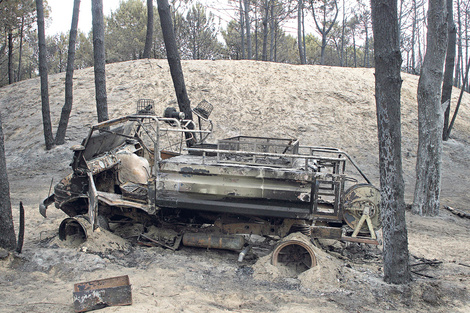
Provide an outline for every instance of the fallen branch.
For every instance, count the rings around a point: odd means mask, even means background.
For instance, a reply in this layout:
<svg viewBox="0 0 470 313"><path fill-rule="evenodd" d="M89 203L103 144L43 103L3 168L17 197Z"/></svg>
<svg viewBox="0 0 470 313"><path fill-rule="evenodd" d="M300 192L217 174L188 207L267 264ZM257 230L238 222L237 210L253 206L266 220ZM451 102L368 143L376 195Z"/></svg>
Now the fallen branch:
<svg viewBox="0 0 470 313"><path fill-rule="evenodd" d="M443 207L452 213L458 216L463 218L467 218L470 219L470 214L458 209L450 207L450 206Z"/></svg>
<svg viewBox="0 0 470 313"><path fill-rule="evenodd" d="M409 265L411 266L426 265L439 265L443 263L442 261L426 261L422 262Z"/></svg>
<svg viewBox="0 0 470 313"><path fill-rule="evenodd" d="M25 212L22 201L20 201L19 211L20 213L19 230L17 244L16 251L17 253L21 253L22 251L24 241L25 223Z"/></svg>
<svg viewBox="0 0 470 313"><path fill-rule="evenodd" d="M421 276L428 278L435 278L435 277L428 275L420 273L416 271L411 271L411 273Z"/></svg>

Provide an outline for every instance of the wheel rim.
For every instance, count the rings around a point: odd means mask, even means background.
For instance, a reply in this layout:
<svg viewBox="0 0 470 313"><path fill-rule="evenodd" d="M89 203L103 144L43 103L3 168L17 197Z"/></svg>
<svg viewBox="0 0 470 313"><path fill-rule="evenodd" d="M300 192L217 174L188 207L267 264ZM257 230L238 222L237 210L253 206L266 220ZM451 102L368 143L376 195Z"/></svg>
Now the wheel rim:
<svg viewBox="0 0 470 313"><path fill-rule="evenodd" d="M289 240L280 243L273 251L272 261L272 265L283 268L288 272L290 276L296 276L301 273L315 266L316 266L316 259L315 254L311 246L302 241L296 240Z"/></svg>

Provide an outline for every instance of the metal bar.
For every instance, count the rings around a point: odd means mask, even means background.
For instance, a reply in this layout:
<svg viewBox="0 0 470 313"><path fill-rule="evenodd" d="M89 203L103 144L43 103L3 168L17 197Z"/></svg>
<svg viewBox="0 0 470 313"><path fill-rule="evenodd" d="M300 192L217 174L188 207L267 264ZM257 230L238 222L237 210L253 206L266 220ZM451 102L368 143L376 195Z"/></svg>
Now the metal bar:
<svg viewBox="0 0 470 313"><path fill-rule="evenodd" d="M345 241L354 242L363 243L375 245L379 245L379 242L375 239L371 239L367 238L357 237L353 238L348 236L344 236L340 238L342 239L340 240Z"/></svg>
<svg viewBox="0 0 470 313"><path fill-rule="evenodd" d="M185 148L182 150L189 151L204 152L228 154L254 155L255 154L259 156L280 157L298 158L315 159L319 159L328 161L337 162L346 161L346 158L332 158L313 155L294 155L296 154L289 155L276 153L254 152L250 151L232 150L207 149L199 148Z"/></svg>
<svg viewBox="0 0 470 313"><path fill-rule="evenodd" d="M93 175L91 171L88 171L87 174L89 182L88 195L88 203L89 201L88 213L92 227L92 231L94 231L96 227L98 216L97 218L98 210L98 192L94 183Z"/></svg>

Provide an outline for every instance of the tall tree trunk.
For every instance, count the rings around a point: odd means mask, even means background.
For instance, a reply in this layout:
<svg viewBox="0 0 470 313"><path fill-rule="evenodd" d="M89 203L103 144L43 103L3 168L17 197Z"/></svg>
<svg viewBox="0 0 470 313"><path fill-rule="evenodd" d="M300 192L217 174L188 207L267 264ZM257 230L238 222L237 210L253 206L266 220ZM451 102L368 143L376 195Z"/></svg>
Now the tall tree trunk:
<svg viewBox="0 0 470 313"><path fill-rule="evenodd" d="M413 10L412 32L411 43L411 72L412 74L416 74L416 70L415 61L416 60L415 53L416 36L417 22L417 5L416 1L418 0L413 0L412 4L413 4L412 10Z"/></svg>
<svg viewBox="0 0 470 313"><path fill-rule="evenodd" d="M461 18L461 10L457 10L457 20L458 30L457 39L458 37L457 44L458 52L456 68L455 69L455 73L454 86L459 87L460 87L463 71L461 71L461 67L463 63L462 52L462 39ZM460 8L460 4L461 4L460 0L457 0L457 8Z"/></svg>
<svg viewBox="0 0 470 313"><path fill-rule="evenodd" d="M274 42L275 40L274 47L274 59L273 57L274 62L277 62L277 55L278 41L279 35L278 37L278 32L279 26L278 28L278 23L275 24L274 35Z"/></svg>
<svg viewBox="0 0 470 313"><path fill-rule="evenodd" d="M143 54L143 58L150 58L151 51L153 39L154 19L153 0L147 0L147 25L146 38L144 50Z"/></svg>
<svg viewBox="0 0 470 313"><path fill-rule="evenodd" d="M250 9L250 0L244 0L245 10L245 19L246 27L247 47L247 59L250 60L251 60L252 56L252 48L251 29L251 25L249 13Z"/></svg>
<svg viewBox="0 0 470 313"><path fill-rule="evenodd" d="M22 54L23 42L24 24L24 15L23 15L21 20L20 33L19 53L18 64L18 68L16 81L20 81L21 79L21 72Z"/></svg>
<svg viewBox="0 0 470 313"><path fill-rule="evenodd" d="M11 205L9 184L6 164L4 144L4 136L3 134L1 118L0 119L0 235L0 247L12 251L14 251L16 247L16 241L12 216L12 212Z"/></svg>
<svg viewBox="0 0 470 313"><path fill-rule="evenodd" d="M92 0L93 47L94 57L94 66L95 88L96 105L98 118L98 122L102 122L108 120L107 94L106 87L105 58L104 32L103 9L103 5L102 0Z"/></svg>
<svg viewBox="0 0 470 313"><path fill-rule="evenodd" d="M60 145L64 144L65 140L66 132L70 115L72 109L73 101L73 77L74 69L75 49L76 43L78 22L79 16L80 0L74 0L74 5L70 32L69 37L68 55L66 71L65 84L65 102L61 112L61 116L59 122L58 128L56 133L55 144Z"/></svg>
<svg viewBox="0 0 470 313"><path fill-rule="evenodd" d="M448 41L443 82L442 91L442 96L441 103L444 103L449 100L449 104L446 109L444 115L443 138L444 141L447 141L449 137L448 131L450 112L450 102L452 93L453 81L453 72L455 63L456 41L456 29L455 25L453 21L453 0L447 0L448 24Z"/></svg>
<svg viewBox="0 0 470 313"><path fill-rule="evenodd" d="M305 13L303 9L302 12L302 35L303 53L303 60L304 64L307 64L307 61L306 52L307 54L306 47L305 28Z"/></svg>
<svg viewBox="0 0 470 313"><path fill-rule="evenodd" d="M270 14L270 34L271 38L270 43L270 59L268 60L273 61L274 59L274 53L275 35L275 19L274 8L275 8L274 4L271 5Z"/></svg>
<svg viewBox="0 0 470 313"><path fill-rule="evenodd" d="M465 59L468 60L469 58L469 42L468 27L469 27L468 23L470 12L468 9L468 5L467 7L467 11L465 15L465 45L466 55ZM465 91L469 92L469 86L468 81L467 79L467 83L463 85L465 85ZM467 62L467 66L468 68L468 64Z"/></svg>
<svg viewBox="0 0 470 313"><path fill-rule="evenodd" d="M428 19L427 46L418 86L418 130L419 138L416 171L416 184L412 212L419 215L434 216L439 213L441 181L442 138L443 120L443 108L441 102L441 87L443 76L443 68L447 45L447 33L448 35L446 0L429 0Z"/></svg>
<svg viewBox="0 0 470 313"><path fill-rule="evenodd" d="M43 128L45 140L46 150L52 149L54 142L51 123L49 102L48 85L48 73L47 64L45 32L44 21L44 15L43 0L36 0L37 15L38 33L39 57L39 69L41 85L42 118L43 120Z"/></svg>
<svg viewBox="0 0 470 313"><path fill-rule="evenodd" d="M13 84L14 82L13 60L13 35L11 31L8 34L8 78L9 84Z"/></svg>
<svg viewBox="0 0 470 313"><path fill-rule="evenodd" d="M259 30L258 23L258 15L257 8L255 5L255 59L258 60L259 60L259 56L258 41L258 28Z"/></svg>
<svg viewBox="0 0 470 313"><path fill-rule="evenodd" d="M364 57L364 67L368 68L370 67L369 60L369 40L368 31L368 27L369 26L365 25L365 36L366 36L365 40Z"/></svg>
<svg viewBox="0 0 470 313"><path fill-rule="evenodd" d="M241 45L242 59L244 59L246 58L245 53L245 42L244 35L245 31L244 20L244 12L243 8L242 3L243 0L239 0L239 7L240 13L239 11L240 17L240 27Z"/></svg>
<svg viewBox="0 0 470 313"><path fill-rule="evenodd" d="M302 42L302 20L303 4L303 0L298 0L298 26L298 34L297 32L298 38L297 37L298 44L298 48L299 54L300 64L305 64L304 61L304 54Z"/></svg>
<svg viewBox="0 0 470 313"><path fill-rule="evenodd" d="M345 31L346 18L345 7L345 0L343 0L343 18L342 23L341 42L341 46L340 51L341 49L340 56L340 66L344 66L344 49Z"/></svg>
<svg viewBox="0 0 470 313"><path fill-rule="evenodd" d="M181 64L174 31L172 24L170 9L170 5L168 4L168 0L157 0L158 8L164 41L167 54L167 57L170 68L171 74L180 111L185 113L186 119L193 119L190 103L186 88ZM194 145L194 139L190 133L185 134L187 140L186 143L188 147Z"/></svg>
<svg viewBox="0 0 470 313"><path fill-rule="evenodd" d="M354 66L356 69L357 65L357 52L356 45L355 36L355 32L353 35L353 43L354 59Z"/></svg>
<svg viewBox="0 0 470 313"><path fill-rule="evenodd" d="M269 8L269 4L271 0L265 0L265 5L264 9L265 9L263 20L263 42L262 55L262 59L263 61L267 61L268 56L267 55L267 48L268 30L268 26Z"/></svg>
<svg viewBox="0 0 470 313"><path fill-rule="evenodd" d="M377 113L380 169L381 197L381 205L383 225L383 233L384 247L383 251L384 267L384 280L389 283L400 284L406 284L411 280L410 273L407 232L405 218L404 183L402 173L401 144L400 92L402 83L400 72L402 61L399 44L397 10L397 0L372 0L371 4L375 57L375 92Z"/></svg>

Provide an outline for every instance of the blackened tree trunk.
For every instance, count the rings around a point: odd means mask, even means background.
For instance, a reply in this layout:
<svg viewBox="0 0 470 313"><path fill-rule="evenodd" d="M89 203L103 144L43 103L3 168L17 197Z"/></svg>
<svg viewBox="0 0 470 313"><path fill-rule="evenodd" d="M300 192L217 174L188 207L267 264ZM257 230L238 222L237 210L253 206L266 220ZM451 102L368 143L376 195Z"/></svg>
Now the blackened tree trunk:
<svg viewBox="0 0 470 313"><path fill-rule="evenodd" d="M170 7L168 0L157 0L158 9L167 56L178 104L180 111L184 113L186 118L192 120L193 118L189 99L185 85L184 77L181 64L174 31L171 18ZM189 133L186 132L187 146L190 146L194 144L193 136Z"/></svg>
<svg viewBox="0 0 470 313"><path fill-rule="evenodd" d="M8 78L9 84L10 84L14 83L14 79L13 62L13 35L11 31L8 34Z"/></svg>
<svg viewBox="0 0 470 313"><path fill-rule="evenodd" d="M273 3L270 8L271 13L270 14L270 54L269 61L273 61L274 59L274 55L275 35L275 27L276 23L274 11L275 7Z"/></svg>
<svg viewBox="0 0 470 313"><path fill-rule="evenodd" d="M74 68L75 50L77 34L77 30L79 15L80 0L74 0L74 4L73 11L72 20L69 38L68 55L65 83L65 102L61 112L61 114L55 140L56 145L60 145L64 144L65 140L66 132L70 114L72 109L73 101L73 78Z"/></svg>
<svg viewBox="0 0 470 313"><path fill-rule="evenodd" d="M144 50L143 54L143 58L150 58L151 51L153 39L154 20L153 1L154 0L147 0L147 25L146 38Z"/></svg>
<svg viewBox="0 0 470 313"><path fill-rule="evenodd" d="M449 101L449 105L446 107L444 115L443 140L446 141L449 139L449 128L450 106L450 102L452 93L453 81L453 75L455 63L456 45L456 36L457 30L455 24L453 20L453 0L447 0L448 24L448 41L444 75L443 81L442 92L442 96L441 103L446 103L446 101Z"/></svg>
<svg viewBox="0 0 470 313"><path fill-rule="evenodd" d="M47 64L45 32L44 21L44 15L43 0L36 0L36 1L38 32L39 58L39 69L41 85L42 118L43 120L43 128L45 140L46 150L52 149L54 142L51 123L49 102L48 87L48 73Z"/></svg>
<svg viewBox="0 0 470 313"><path fill-rule="evenodd" d="M22 59L23 41L24 23L24 15L23 15L21 20L20 33L19 53L18 58L18 66L16 82L21 80L21 67Z"/></svg>
<svg viewBox="0 0 470 313"><path fill-rule="evenodd" d="M297 20L298 24L297 35L298 51L299 51L300 64L305 64L304 61L304 52L302 43L302 25L303 5L303 0L298 0L298 12Z"/></svg>
<svg viewBox="0 0 470 313"><path fill-rule="evenodd" d="M456 119L461 103L463 94L465 90L463 89L465 88L461 88L461 89L458 101L457 102L456 107L449 125L447 132L447 136L449 137ZM463 82L463 85L467 85L468 81L468 76L470 68L470 57L467 62L467 65Z"/></svg>
<svg viewBox="0 0 470 313"><path fill-rule="evenodd" d="M92 17L93 39L94 63L95 88L96 106L97 108L98 122L102 122L108 120L107 94L106 89L105 59L104 31L103 10L103 5L102 0L92 0Z"/></svg>
<svg viewBox="0 0 470 313"><path fill-rule="evenodd" d="M340 57L340 66L345 66L344 63L344 46L345 36L346 18L346 13L345 9L346 5L345 4L345 0L343 0L343 9L342 16L343 14L342 25L341 38Z"/></svg>
<svg viewBox="0 0 470 313"><path fill-rule="evenodd" d="M370 67L369 60L369 41L368 30L368 26L366 23L365 28L365 39L364 56L364 67L368 68Z"/></svg>
<svg viewBox="0 0 470 313"><path fill-rule="evenodd" d="M402 61L399 44L397 9L397 0L372 0L371 4L376 68L375 77L375 90L378 130L381 194L381 203L384 247L383 251L384 267L384 280L389 283L400 284L407 284L411 279L410 274L407 232L405 218L404 183L402 174L401 141L400 94L402 82L400 72Z"/></svg>
<svg viewBox="0 0 470 313"><path fill-rule="evenodd" d="M0 247L12 251L14 251L16 247L16 242L12 214L10 197L9 184L6 164L4 144L4 137L2 127L1 118L0 121L0 235Z"/></svg>
<svg viewBox="0 0 470 313"><path fill-rule="evenodd" d="M271 0L265 0L264 3L264 10L265 10L262 22L263 26L263 39L262 56L262 60L266 62L268 58L267 53L268 30L269 7L269 5Z"/></svg>
<svg viewBox="0 0 470 313"><path fill-rule="evenodd" d="M251 29L251 25L249 13L250 11L250 0L244 0L245 20L246 27L247 47L247 59L250 60L252 59L252 48Z"/></svg>
<svg viewBox="0 0 470 313"><path fill-rule="evenodd" d="M245 59L245 42L244 35L245 31L244 20L244 12L242 4L242 0L239 0L239 7L240 13L239 11L240 17L240 28L241 46L241 51L242 59Z"/></svg>
<svg viewBox="0 0 470 313"><path fill-rule="evenodd" d="M416 214L428 216L436 216L439 212L440 199L441 179L442 141L443 117L444 110L441 102L441 87L443 76L443 68L447 47L447 38L448 34L446 0L429 0L428 19L427 46L419 81L417 97L418 101L418 135L419 139L416 169L416 182L412 212Z"/></svg>

